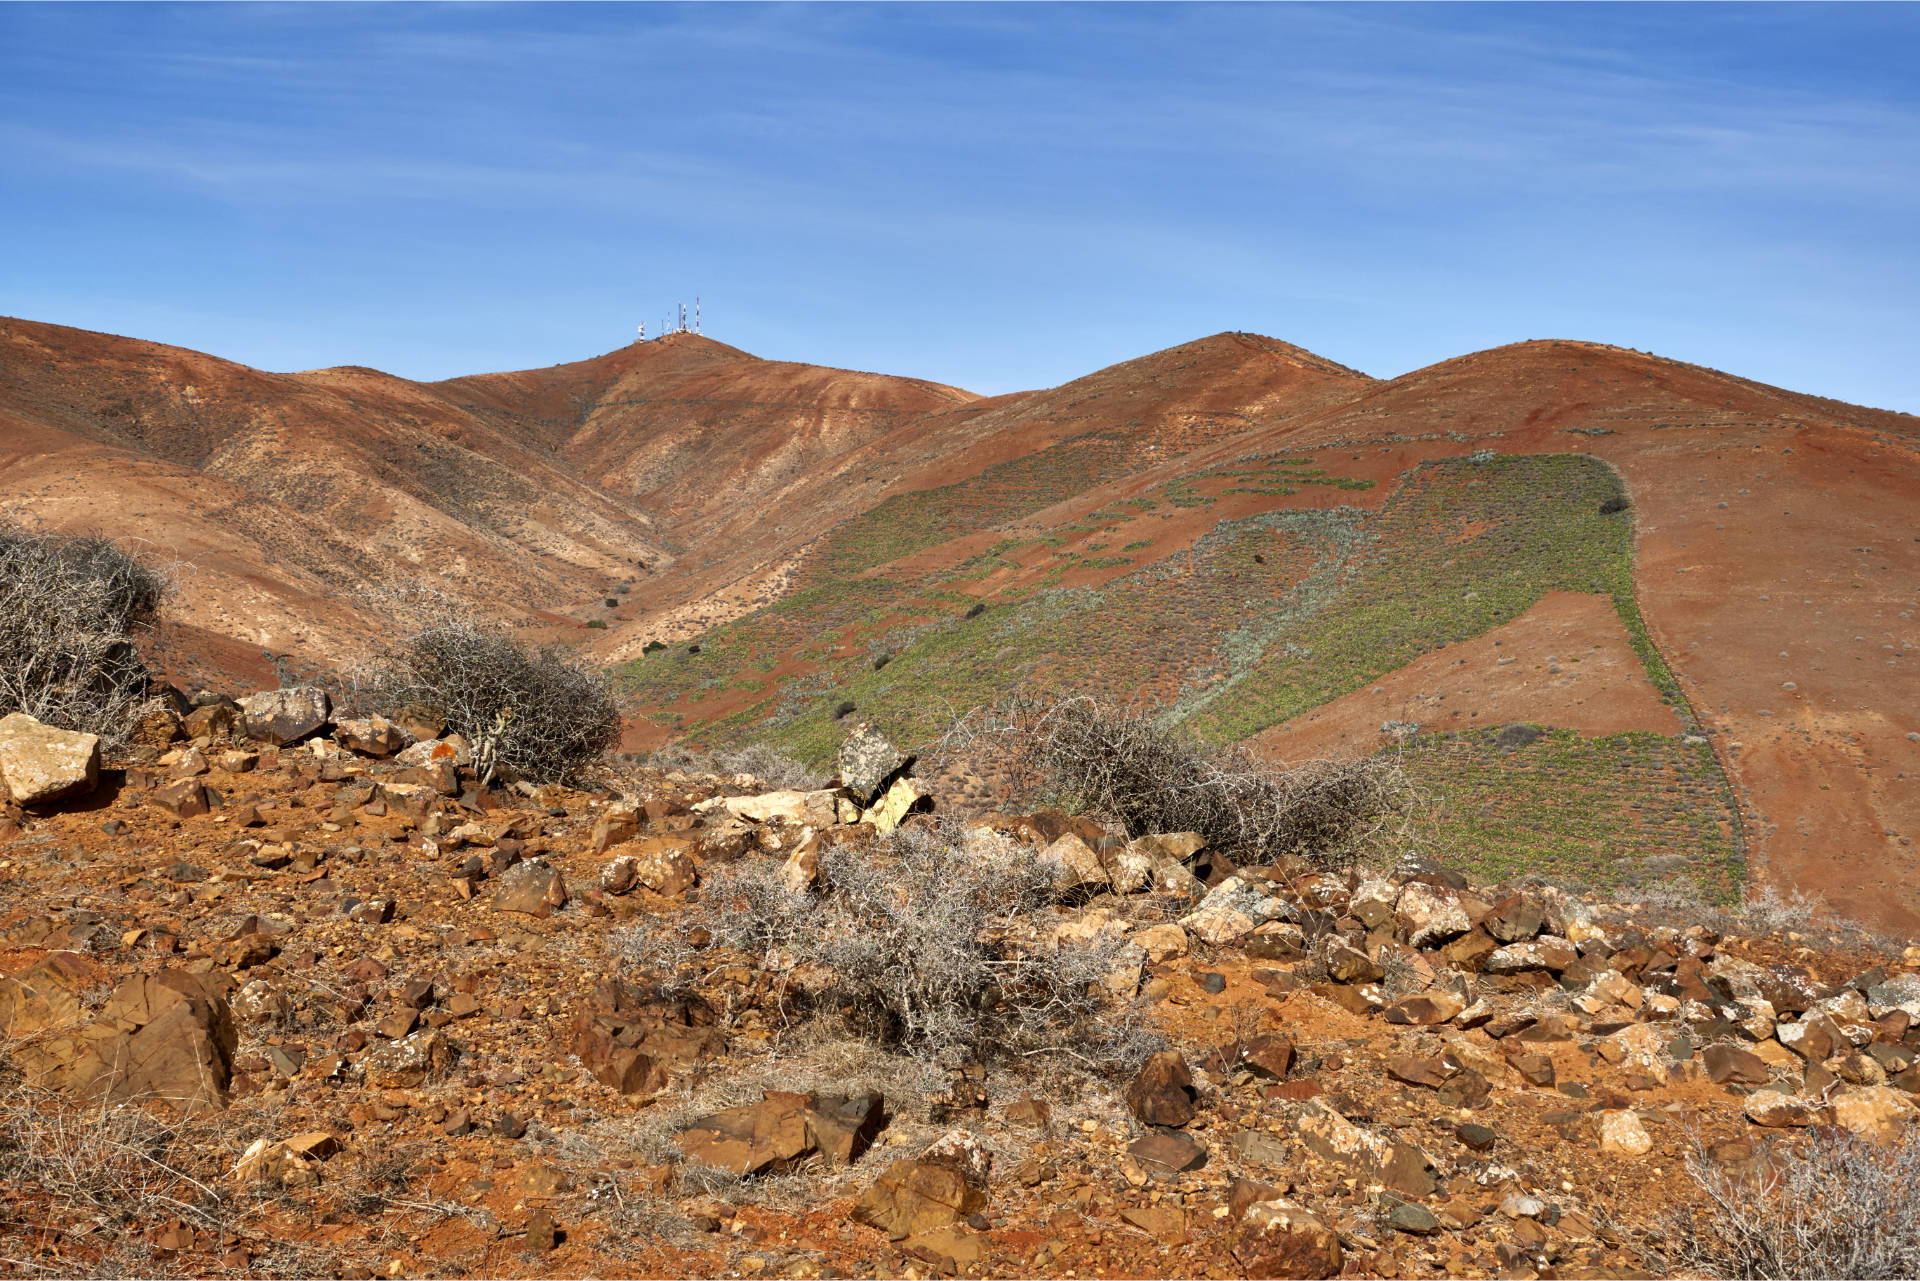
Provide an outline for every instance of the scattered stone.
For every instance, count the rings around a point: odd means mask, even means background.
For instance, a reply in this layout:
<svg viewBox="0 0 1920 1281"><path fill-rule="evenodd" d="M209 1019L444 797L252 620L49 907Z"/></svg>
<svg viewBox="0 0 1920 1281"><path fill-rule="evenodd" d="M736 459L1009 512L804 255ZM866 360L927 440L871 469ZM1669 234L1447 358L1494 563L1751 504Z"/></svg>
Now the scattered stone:
<svg viewBox="0 0 1920 1281"><path fill-rule="evenodd" d="M564 879L559 870L543 859L535 858L517 864L506 872L492 902L493 911L526 914L544 918L568 902L568 894Z"/></svg>
<svg viewBox="0 0 1920 1281"><path fill-rule="evenodd" d="M1630 1109L1602 1112L1600 1117L1601 1152L1640 1157L1652 1149L1653 1143L1638 1114Z"/></svg>
<svg viewBox="0 0 1920 1281"><path fill-rule="evenodd" d="M1187 1064L1178 1051L1168 1050L1157 1053L1143 1065L1125 1091L1125 1099L1134 1116L1147 1125L1174 1127L1185 1126L1194 1118L1198 1096Z"/></svg>

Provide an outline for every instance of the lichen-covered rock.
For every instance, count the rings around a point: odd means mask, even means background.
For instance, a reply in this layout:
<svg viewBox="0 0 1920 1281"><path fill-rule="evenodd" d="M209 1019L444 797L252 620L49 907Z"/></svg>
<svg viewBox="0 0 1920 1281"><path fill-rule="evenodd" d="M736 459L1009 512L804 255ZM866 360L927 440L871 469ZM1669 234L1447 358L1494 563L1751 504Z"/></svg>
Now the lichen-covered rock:
<svg viewBox="0 0 1920 1281"><path fill-rule="evenodd" d="M349 750L362 755L379 758L392 756L414 743L413 736L401 727L377 715L367 717L343 720L335 724L334 739Z"/></svg>
<svg viewBox="0 0 1920 1281"><path fill-rule="evenodd" d="M1402 935L1410 945L1419 948L1431 947L1467 933L1473 926L1456 893L1420 882L1412 882L1403 887L1396 905L1396 921Z"/></svg>
<svg viewBox="0 0 1920 1281"><path fill-rule="evenodd" d="M861 723L851 731L839 750L836 762L842 786L864 806L871 805L882 793L897 773L908 765L909 758L869 724Z"/></svg>
<svg viewBox="0 0 1920 1281"><path fill-rule="evenodd" d="M1211 890L1191 912L1179 921L1189 933L1213 944L1225 943L1251 932L1257 926L1272 920L1289 918L1297 913L1287 901L1262 892L1251 883L1235 876L1229 877Z"/></svg>
<svg viewBox="0 0 1920 1281"><path fill-rule="evenodd" d="M258 692L239 701L245 715L247 732L253 738L279 746L297 743L316 735L326 728L331 710L330 700L323 690L311 686Z"/></svg>
<svg viewBox="0 0 1920 1281"><path fill-rule="evenodd" d="M0 779L16 805L38 805L92 790L97 783L100 764L99 737L49 726L23 713L14 713L0 719Z"/></svg>

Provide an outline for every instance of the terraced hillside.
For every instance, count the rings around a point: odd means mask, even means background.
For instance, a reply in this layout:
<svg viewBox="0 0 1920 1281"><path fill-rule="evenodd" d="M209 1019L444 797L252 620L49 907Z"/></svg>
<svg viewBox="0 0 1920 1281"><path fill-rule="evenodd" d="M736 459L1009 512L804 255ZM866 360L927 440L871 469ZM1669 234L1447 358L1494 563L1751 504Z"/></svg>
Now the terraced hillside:
<svg viewBox="0 0 1920 1281"><path fill-rule="evenodd" d="M928 744L962 711L1026 688L1146 701L1164 721L1211 742L1239 742L1383 677L1421 655L1511 622L1549 592L1592 592L1608 599L1633 637L1650 678L1686 721L1686 703L1641 623L1633 592L1630 513L1617 474L1592 457L1479 455L1412 467L1376 507L1295 504L1302 492L1360 497L1375 487L1301 455L1252 459L1177 476L1025 539L1006 539L942 573L868 575L827 580L686 645L652 654L624 669L634 698L679 734L710 743L762 739L817 763L827 761L853 714L908 742ZM1414 736L1416 772L1447 817L1439 830L1459 860L1504 875L1526 865L1565 878L1613 884L1632 861L1674 854L1638 815L1666 811L1667 773L1639 769L1649 735L1583 739L1567 729L1511 776L1510 796L1490 784L1502 769ZM1687 804L1701 835L1678 857L1705 888L1724 895L1739 884L1740 834L1729 791L1705 739L1690 735L1673 759L1686 762ZM1177 510L1227 502L1262 508L1219 520L1188 545L1159 552L1152 533ZM870 547L878 520L870 517L830 538L817 563L866 570L871 559L841 549Z"/></svg>

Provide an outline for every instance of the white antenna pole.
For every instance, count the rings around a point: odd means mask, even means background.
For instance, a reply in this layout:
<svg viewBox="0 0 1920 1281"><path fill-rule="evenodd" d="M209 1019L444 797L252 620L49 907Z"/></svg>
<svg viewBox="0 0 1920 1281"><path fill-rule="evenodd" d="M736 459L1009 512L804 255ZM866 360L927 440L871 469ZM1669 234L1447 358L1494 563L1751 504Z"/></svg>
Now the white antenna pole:
<svg viewBox="0 0 1920 1281"><path fill-rule="evenodd" d="M700 312L700 297L696 296L694 332L698 335L701 331Z"/></svg>

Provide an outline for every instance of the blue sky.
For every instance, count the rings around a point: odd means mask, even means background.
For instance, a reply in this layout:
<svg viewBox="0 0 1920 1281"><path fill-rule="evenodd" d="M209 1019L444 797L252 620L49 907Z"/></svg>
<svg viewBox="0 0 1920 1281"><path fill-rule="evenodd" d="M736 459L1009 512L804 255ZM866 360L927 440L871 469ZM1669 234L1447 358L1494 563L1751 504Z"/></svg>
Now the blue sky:
<svg viewBox="0 0 1920 1281"><path fill-rule="evenodd" d="M605 351L700 294L710 335L765 356L924 376L989 393L1057 383L1110 363L1225 328L1267 332L1382 377L1519 338L1591 337L1848 400L1920 412L1920 6L648 6L5 6L0 26L0 312L178 343L274 370L361 363L420 378L553 363Z"/></svg>

